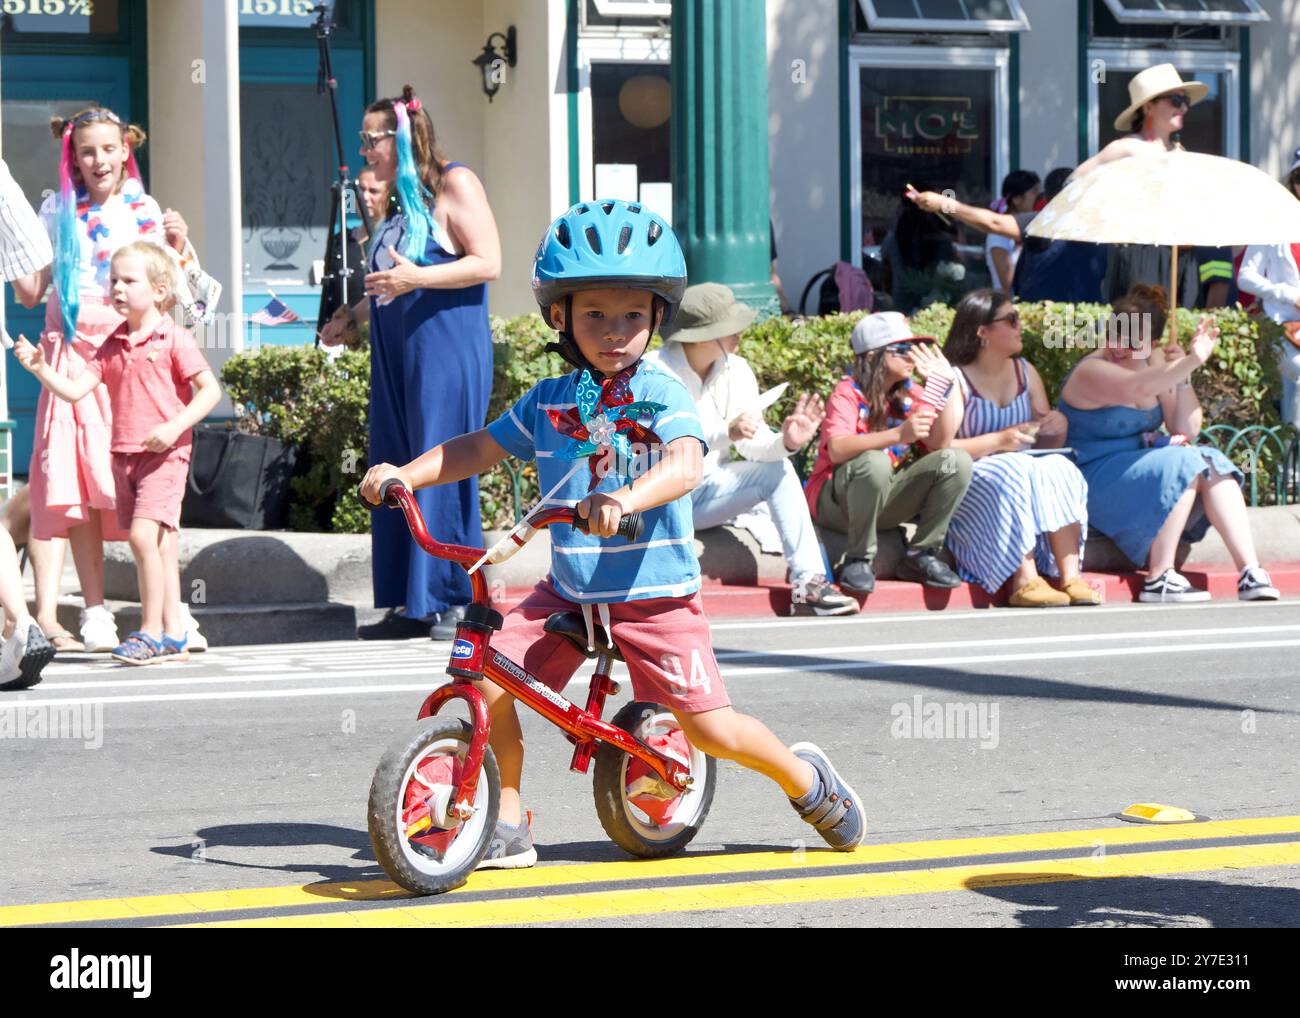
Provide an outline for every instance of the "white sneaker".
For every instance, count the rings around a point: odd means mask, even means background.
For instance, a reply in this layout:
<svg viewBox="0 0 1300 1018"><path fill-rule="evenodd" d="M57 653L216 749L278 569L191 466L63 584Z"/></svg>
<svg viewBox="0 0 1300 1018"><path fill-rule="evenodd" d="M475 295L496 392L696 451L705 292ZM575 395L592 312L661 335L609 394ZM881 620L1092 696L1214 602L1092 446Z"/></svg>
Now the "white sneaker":
<svg viewBox="0 0 1300 1018"><path fill-rule="evenodd" d="M1242 572L1238 586L1238 598L1243 601L1262 600L1276 600L1280 599L1280 593L1272 584L1268 573L1260 567L1256 566L1248 568Z"/></svg>
<svg viewBox="0 0 1300 1018"><path fill-rule="evenodd" d="M55 649L32 618L28 616L16 623L14 634L0 649L0 689L26 689L39 683L42 670L55 656Z"/></svg>
<svg viewBox="0 0 1300 1018"><path fill-rule="evenodd" d="M113 614L103 603L80 610L80 633L87 653L108 653L114 650L120 643Z"/></svg>
<svg viewBox="0 0 1300 1018"><path fill-rule="evenodd" d="M1163 603L1170 602L1177 603L1207 601L1212 597L1208 591L1196 588L1183 576L1172 568L1144 582L1138 599L1145 603Z"/></svg>
<svg viewBox="0 0 1300 1018"><path fill-rule="evenodd" d="M187 639L186 649L191 653L206 651L209 643L200 631L198 623L193 616L189 606L186 602L182 601L180 605L182 620Z"/></svg>

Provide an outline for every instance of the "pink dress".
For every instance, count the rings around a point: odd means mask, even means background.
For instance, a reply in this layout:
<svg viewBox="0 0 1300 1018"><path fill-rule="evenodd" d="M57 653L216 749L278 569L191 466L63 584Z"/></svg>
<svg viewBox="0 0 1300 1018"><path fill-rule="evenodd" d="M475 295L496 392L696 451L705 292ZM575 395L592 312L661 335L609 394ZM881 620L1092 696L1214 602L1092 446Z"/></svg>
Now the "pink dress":
<svg viewBox="0 0 1300 1018"><path fill-rule="evenodd" d="M70 529L90 521L97 511L104 540L125 541L129 535L117 525L110 447L112 415L107 389L102 385L73 405L42 388L37 408L30 474L32 535L40 540L67 536ZM161 210L136 179L127 178L121 192L101 206L92 205L82 197L77 209L81 238L80 273L80 304L76 335L71 345L63 339L58 292L50 290L41 345L46 361L60 374L75 378L122 319L108 301L110 259L115 250L138 239L164 244ZM50 196L42 206L41 217L53 239L57 235L57 196Z"/></svg>

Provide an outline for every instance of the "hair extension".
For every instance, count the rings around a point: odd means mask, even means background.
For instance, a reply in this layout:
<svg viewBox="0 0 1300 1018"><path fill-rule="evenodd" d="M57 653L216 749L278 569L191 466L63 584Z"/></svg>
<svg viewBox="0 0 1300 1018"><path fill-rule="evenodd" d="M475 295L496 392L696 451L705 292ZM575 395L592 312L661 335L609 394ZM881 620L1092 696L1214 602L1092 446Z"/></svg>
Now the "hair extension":
<svg viewBox="0 0 1300 1018"><path fill-rule="evenodd" d="M58 226L52 275L58 294L65 342L71 343L76 333L76 322L79 311L80 239L77 228L76 191L73 185L72 126L64 128L59 173Z"/></svg>
<svg viewBox="0 0 1300 1018"><path fill-rule="evenodd" d="M418 174L412 146L412 134L406 103L399 101L394 104L396 120L396 143L397 159L396 188L406 221L403 243L405 257L419 264L427 264L425 251L429 237L436 229L429 206L434 198L421 181Z"/></svg>

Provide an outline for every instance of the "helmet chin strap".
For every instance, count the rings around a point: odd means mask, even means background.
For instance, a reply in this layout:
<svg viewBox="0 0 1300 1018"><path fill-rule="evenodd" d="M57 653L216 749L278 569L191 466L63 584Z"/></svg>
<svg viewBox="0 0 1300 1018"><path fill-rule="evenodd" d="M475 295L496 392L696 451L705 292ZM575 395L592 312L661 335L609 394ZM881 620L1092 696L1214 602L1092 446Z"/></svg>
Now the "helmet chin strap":
<svg viewBox="0 0 1300 1018"><path fill-rule="evenodd" d="M570 331L570 324L572 320L572 295L566 295L565 300L565 327L559 331L560 341L548 343L544 349L557 354L569 364L580 371L585 370L590 371L595 378L604 374L588 361L582 353ZM656 318L656 328L666 310L666 303L657 295L653 298L652 313ZM642 357L638 357L637 364L645 354L643 350Z"/></svg>

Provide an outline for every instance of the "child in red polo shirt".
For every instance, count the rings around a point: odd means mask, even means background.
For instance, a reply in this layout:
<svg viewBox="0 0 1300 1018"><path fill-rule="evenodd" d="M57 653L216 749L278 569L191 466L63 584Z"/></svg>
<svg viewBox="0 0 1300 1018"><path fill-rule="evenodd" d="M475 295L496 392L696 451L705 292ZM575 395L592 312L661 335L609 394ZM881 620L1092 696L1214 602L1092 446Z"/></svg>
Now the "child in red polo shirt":
<svg viewBox="0 0 1300 1018"><path fill-rule="evenodd" d="M58 397L75 403L102 382L107 386L112 408L111 447L118 522L129 534L138 574L142 612L142 626L113 651L113 658L127 664L140 665L188 658L184 621L180 615L178 526L191 452L193 426L209 414L220 399L220 386L191 334L164 313L173 302L174 277L171 263L158 246L140 241L117 249L111 264L111 296L114 309L126 319L105 341L81 374L72 380L50 370L40 349L21 337L14 350L19 361Z"/></svg>

